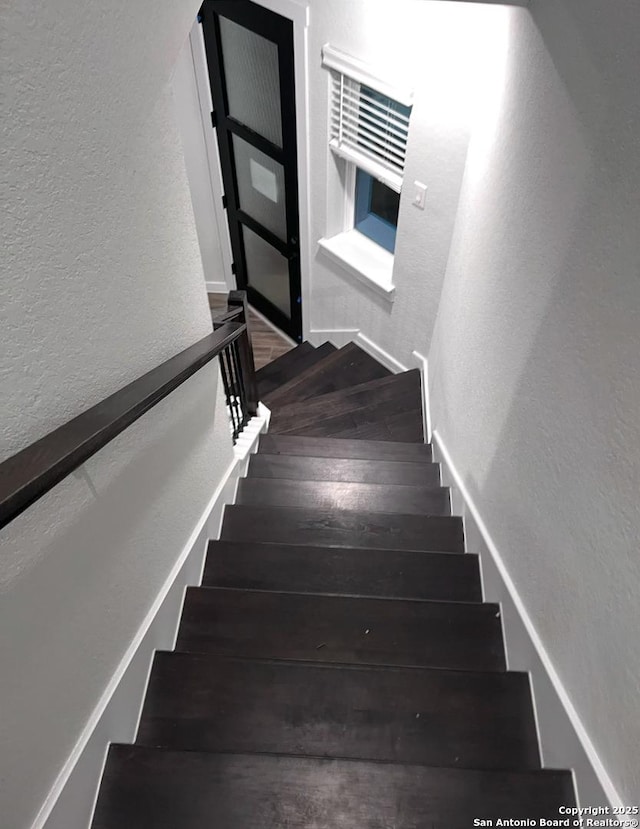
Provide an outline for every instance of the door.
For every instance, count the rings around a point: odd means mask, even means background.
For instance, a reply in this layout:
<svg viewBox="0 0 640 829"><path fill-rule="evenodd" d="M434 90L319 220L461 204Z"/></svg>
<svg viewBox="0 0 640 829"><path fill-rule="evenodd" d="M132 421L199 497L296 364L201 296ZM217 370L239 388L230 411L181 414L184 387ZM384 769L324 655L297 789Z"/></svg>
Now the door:
<svg viewBox="0 0 640 829"><path fill-rule="evenodd" d="M201 15L214 110L212 120L217 132L229 228L238 288L247 290L249 302L292 338L301 342L302 330L294 64L293 22L246 0L204 0Z"/></svg>

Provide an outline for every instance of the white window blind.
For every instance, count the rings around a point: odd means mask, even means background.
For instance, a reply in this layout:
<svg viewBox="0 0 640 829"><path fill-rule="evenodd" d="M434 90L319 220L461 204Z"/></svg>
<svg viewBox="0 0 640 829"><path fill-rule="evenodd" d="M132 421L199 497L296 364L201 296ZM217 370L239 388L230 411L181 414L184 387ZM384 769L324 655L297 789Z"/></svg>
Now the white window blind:
<svg viewBox="0 0 640 829"><path fill-rule="evenodd" d="M412 93L392 86L376 78L364 64L326 45L323 50L323 65L330 70L332 79L330 114L330 146L333 152L349 161L381 181L395 191L400 193L405 163Z"/></svg>

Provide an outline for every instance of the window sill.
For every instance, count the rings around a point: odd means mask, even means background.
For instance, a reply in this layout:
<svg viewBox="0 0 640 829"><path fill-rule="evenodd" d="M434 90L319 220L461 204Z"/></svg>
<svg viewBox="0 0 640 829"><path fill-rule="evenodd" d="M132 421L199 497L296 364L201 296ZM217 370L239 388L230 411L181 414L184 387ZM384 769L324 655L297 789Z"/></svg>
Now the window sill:
<svg viewBox="0 0 640 829"><path fill-rule="evenodd" d="M344 272L353 277L390 302L394 301L395 287L392 283L392 278L394 255L355 230L352 230L332 237L320 239L319 244L320 251L329 259L340 266Z"/></svg>

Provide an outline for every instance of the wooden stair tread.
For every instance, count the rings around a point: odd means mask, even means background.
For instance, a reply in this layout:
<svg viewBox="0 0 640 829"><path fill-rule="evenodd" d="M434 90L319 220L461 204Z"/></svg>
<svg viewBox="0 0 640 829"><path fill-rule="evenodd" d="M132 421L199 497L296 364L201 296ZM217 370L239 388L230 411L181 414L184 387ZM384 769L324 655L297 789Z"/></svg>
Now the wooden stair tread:
<svg viewBox="0 0 640 829"><path fill-rule="evenodd" d="M244 505L306 507L325 509L392 512L423 515L451 515L450 490L440 487L426 487L327 481L309 481L251 477L240 480L235 503Z"/></svg>
<svg viewBox="0 0 640 829"><path fill-rule="evenodd" d="M343 482L436 487L440 486L440 468L438 464L419 464L402 461L395 461L345 458L307 457L291 455L270 455L266 453L257 453L251 456L247 472L248 476L263 478L279 478L291 480L341 481Z"/></svg>
<svg viewBox="0 0 640 829"><path fill-rule="evenodd" d="M441 670L360 667L308 664L296 662L226 658L204 654L159 652L154 661L137 737L137 744L204 751L261 752L398 762L462 768L513 768L528 770L541 768L528 678L526 674L499 672L476 673Z"/></svg>
<svg viewBox="0 0 640 829"><path fill-rule="evenodd" d="M298 403L290 404L281 410L273 411L269 431L281 434L291 433L304 434L310 429L309 435L323 436L318 431L325 423L326 437L334 436L338 431L369 423L379 423L394 415L406 415L407 411L421 412L421 384L419 371L413 370L356 385L349 389L333 392ZM420 425L423 420L420 413Z"/></svg>
<svg viewBox="0 0 640 829"><path fill-rule="evenodd" d="M321 593L453 601L482 602L482 595L478 557L472 554L456 555L436 553L366 549L332 548L248 542L214 541L209 546L202 585L247 589L282 590L303 593Z"/></svg>
<svg viewBox="0 0 640 829"><path fill-rule="evenodd" d="M386 827L433 829L470 829L475 818L557 819L559 807L575 805L571 773L547 770L527 772L469 770L285 756L246 755L172 751L138 746L114 745L110 748L92 829L203 829L208 826L232 829L306 829L312 826L337 828L336 815L340 815L340 829L380 829Z"/></svg>
<svg viewBox="0 0 640 829"><path fill-rule="evenodd" d="M408 443L385 441L305 437L307 436L281 435L268 433L261 436L258 450L260 454L321 457L344 459L361 459L429 463L433 457L430 444L418 446L414 443Z"/></svg>
<svg viewBox="0 0 640 829"><path fill-rule="evenodd" d="M413 442L415 446L423 444L425 439L422 409L419 407L406 411L386 416L378 422L360 422L359 417L336 419L327 427L335 438L342 439ZM312 433L314 428L307 428L304 433Z"/></svg>
<svg viewBox="0 0 640 829"><path fill-rule="evenodd" d="M316 349L310 342L304 342L268 364L256 372L256 380L260 396L262 397L289 380L300 372L320 361L337 350L332 344L326 343Z"/></svg>
<svg viewBox="0 0 640 829"><path fill-rule="evenodd" d="M277 411L289 404L337 391L350 388L368 381L390 376L392 373L354 343L350 343L300 372L292 379L270 392L264 395L264 402L270 408Z"/></svg>
<svg viewBox="0 0 640 829"><path fill-rule="evenodd" d="M505 655L498 606L489 604L334 596L206 587L187 589L177 644L179 650L259 658L290 659L318 662L429 667L491 671L505 671Z"/></svg>
<svg viewBox="0 0 640 829"><path fill-rule="evenodd" d="M386 513L352 512L303 508L262 507L235 505L225 507L221 538L225 540L278 542L333 547L364 547L456 553L464 553L463 523L459 517L425 516Z"/></svg>

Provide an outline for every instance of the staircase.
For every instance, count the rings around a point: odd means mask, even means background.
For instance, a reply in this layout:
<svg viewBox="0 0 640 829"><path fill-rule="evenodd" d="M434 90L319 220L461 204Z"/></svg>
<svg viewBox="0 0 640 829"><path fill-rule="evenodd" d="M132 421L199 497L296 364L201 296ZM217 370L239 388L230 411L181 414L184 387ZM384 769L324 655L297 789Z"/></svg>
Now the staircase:
<svg viewBox="0 0 640 829"><path fill-rule="evenodd" d="M226 508L221 539L210 543L202 586L188 589L175 652L157 653L135 745L110 747L92 829L420 829L469 829L475 820L559 818L559 806L575 805L572 777L568 771L542 770L528 675L506 670L499 606L483 602L478 557L465 551L462 520L451 515L450 498L423 438L420 377L416 370L394 376L354 344L338 350L327 343L316 350L306 342L257 373L261 399L273 410L270 433L262 437L234 505Z"/></svg>

